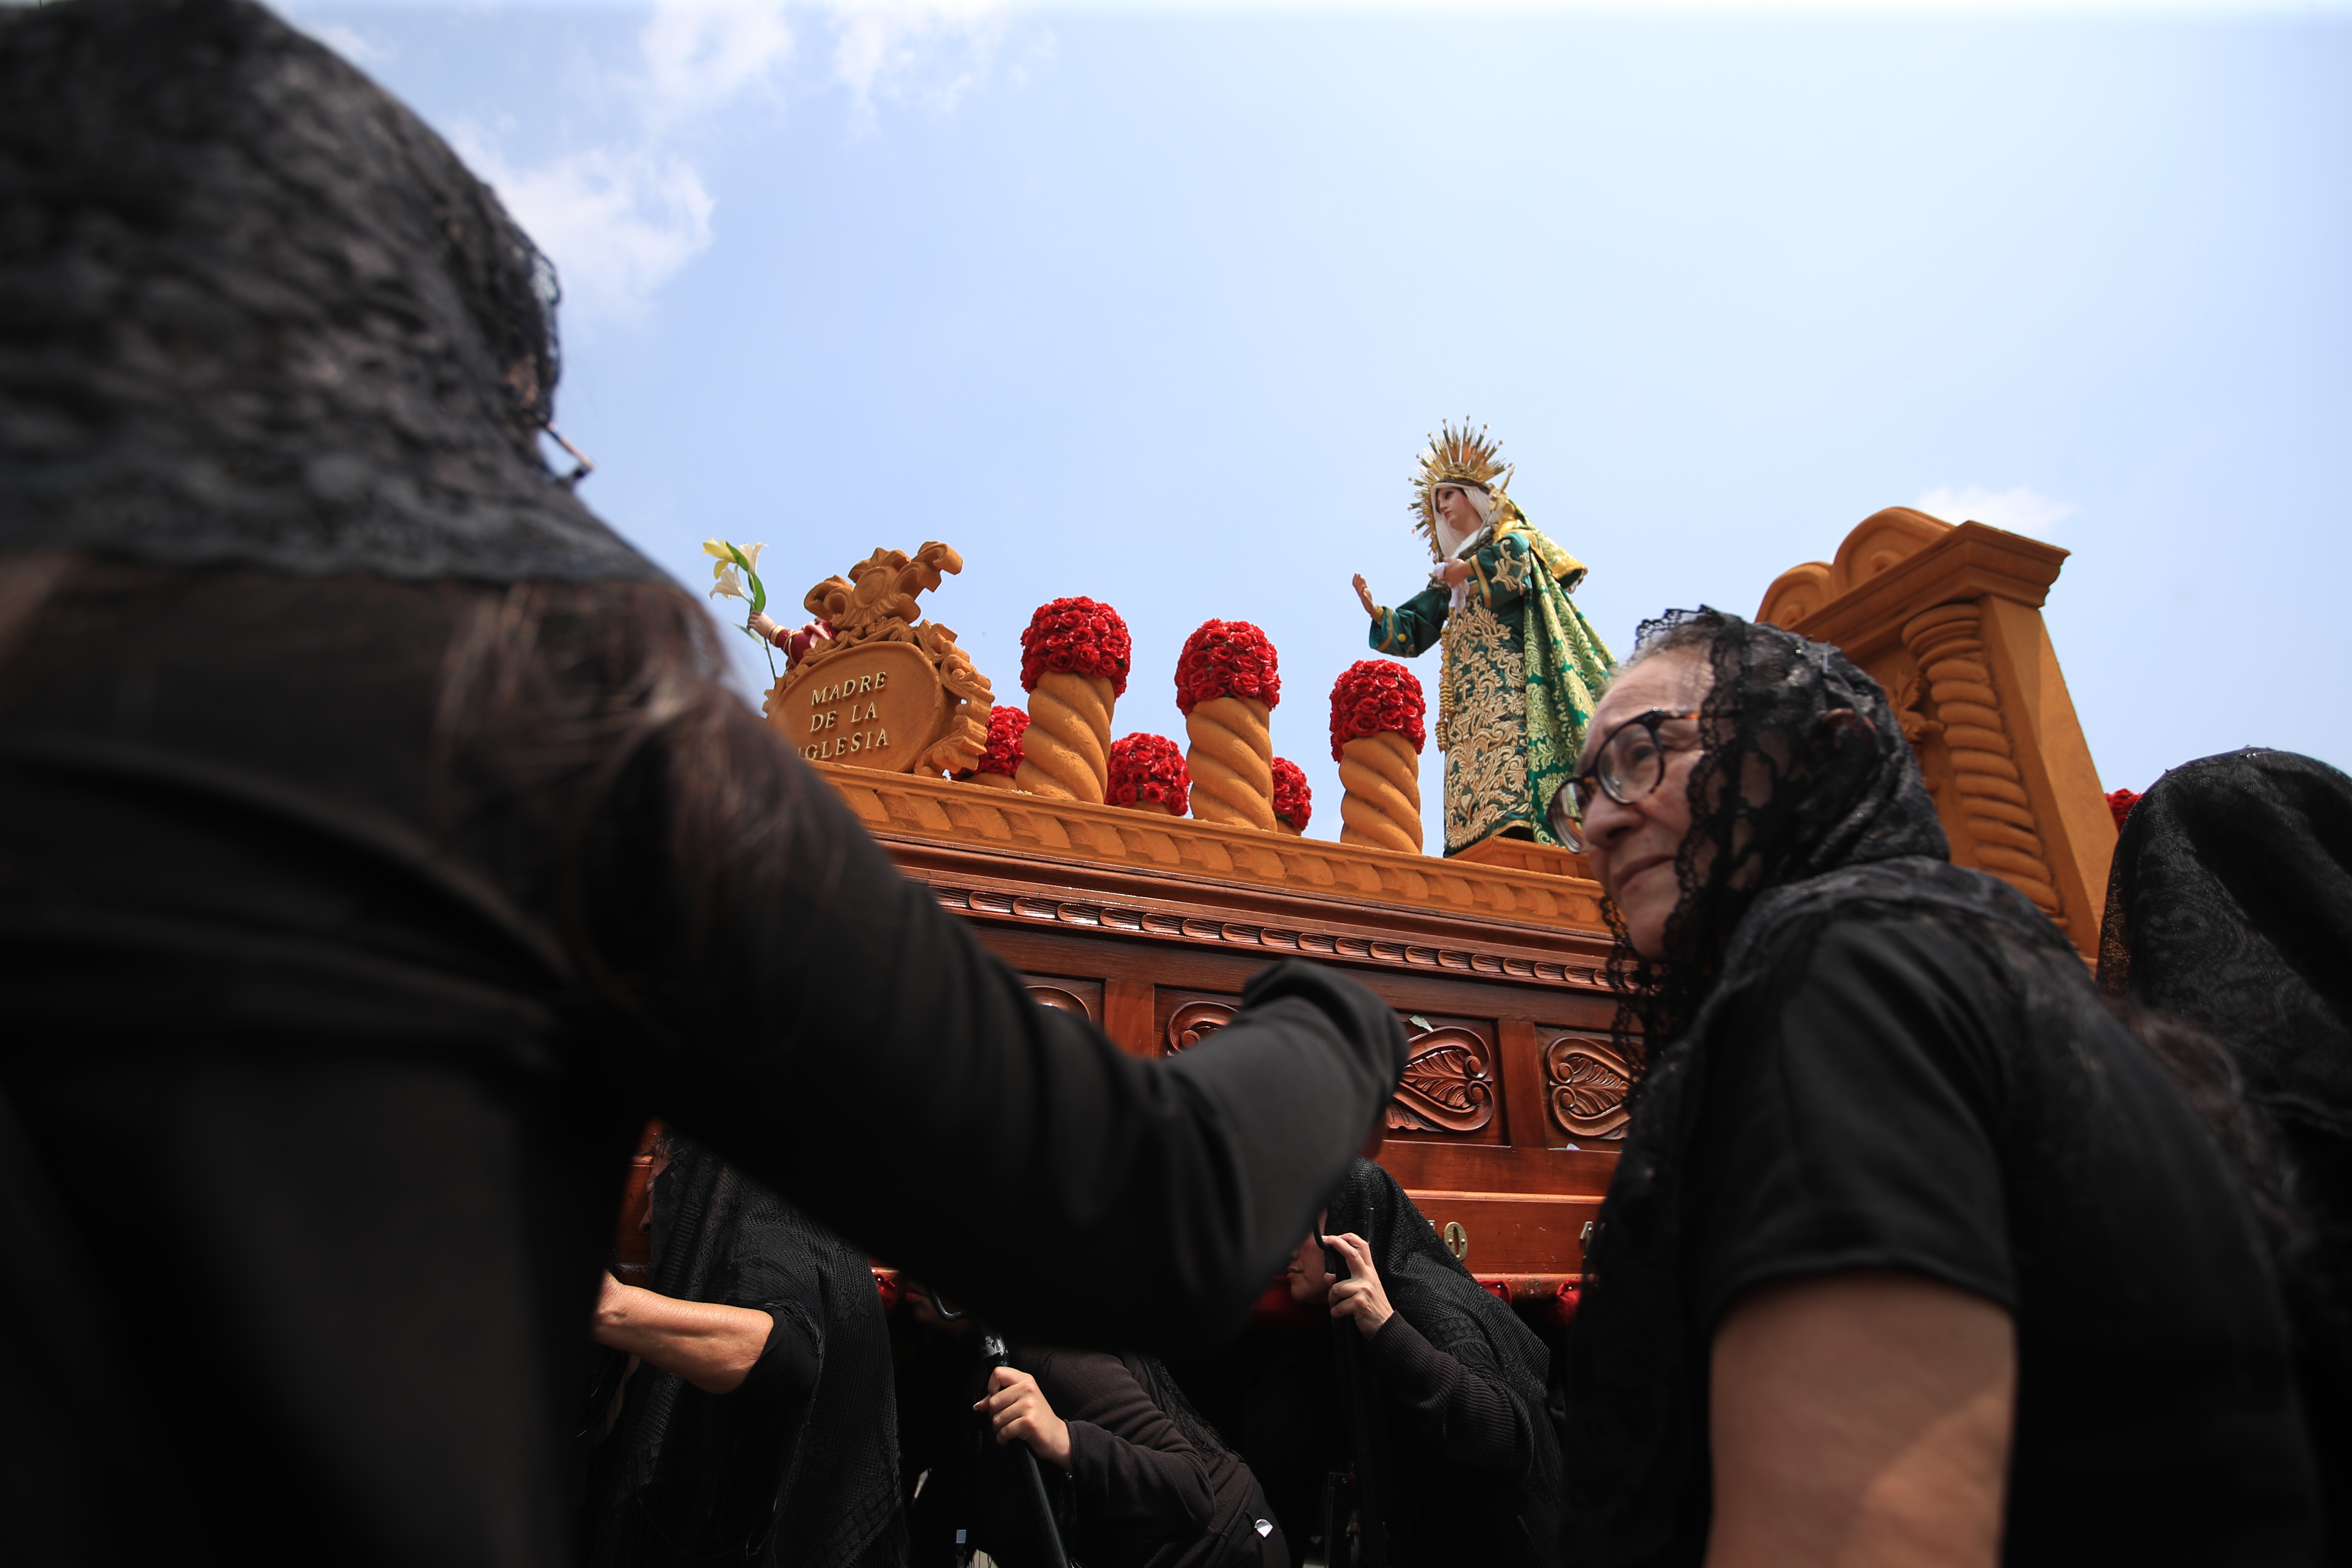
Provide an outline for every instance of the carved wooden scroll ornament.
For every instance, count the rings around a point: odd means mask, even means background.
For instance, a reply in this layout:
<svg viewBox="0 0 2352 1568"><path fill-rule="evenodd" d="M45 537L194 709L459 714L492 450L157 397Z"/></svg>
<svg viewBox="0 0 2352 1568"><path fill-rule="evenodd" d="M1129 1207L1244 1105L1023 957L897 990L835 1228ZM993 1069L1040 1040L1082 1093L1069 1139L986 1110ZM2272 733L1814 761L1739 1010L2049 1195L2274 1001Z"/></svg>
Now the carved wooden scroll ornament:
<svg viewBox="0 0 2352 1568"><path fill-rule="evenodd" d="M1386 1125L1390 1130L1471 1132L1487 1126L1495 1112L1495 1091L1488 1043L1470 1029L1446 1026L1410 1034L1408 1060L1386 1113ZM1172 1055L1192 1047L1231 1021L1238 1009L1222 1002L1195 1001L1182 1004L1171 1014L1165 1031L1165 1051Z"/></svg>
<svg viewBox="0 0 2352 1568"><path fill-rule="evenodd" d="M1429 1030L1410 1037L1408 1060L1385 1117L1390 1130L1469 1132L1484 1128L1494 1117L1495 1090L1486 1040L1468 1029L1449 1026Z"/></svg>
<svg viewBox="0 0 2352 1568"><path fill-rule="evenodd" d="M1622 1057L1605 1040L1570 1034L1555 1039L1543 1051L1549 1113L1557 1126L1572 1138L1622 1140L1630 1115L1623 1104L1630 1088L1630 1074Z"/></svg>
<svg viewBox="0 0 2352 1568"><path fill-rule="evenodd" d="M1238 1009L1225 1004L1196 1001L1180 1005L1171 1016L1165 1031L1167 1054L1175 1054L1199 1043L1232 1019Z"/></svg>

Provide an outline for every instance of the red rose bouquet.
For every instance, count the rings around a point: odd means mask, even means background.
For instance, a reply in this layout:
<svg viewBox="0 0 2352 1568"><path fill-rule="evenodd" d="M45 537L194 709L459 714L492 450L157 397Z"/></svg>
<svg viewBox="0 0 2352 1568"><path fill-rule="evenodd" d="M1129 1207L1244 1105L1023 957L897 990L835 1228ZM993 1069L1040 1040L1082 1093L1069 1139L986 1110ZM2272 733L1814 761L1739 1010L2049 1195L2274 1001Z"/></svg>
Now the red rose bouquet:
<svg viewBox="0 0 2352 1568"><path fill-rule="evenodd" d="M1131 661L1131 640L1126 623L1112 607L1086 597L1063 597L1040 606L1020 637L1024 651L1021 679L1024 691L1034 691L1041 676L1047 671L1063 671L1109 679L1116 696L1124 694Z"/></svg>
<svg viewBox="0 0 2352 1568"><path fill-rule="evenodd" d="M1405 666L1391 660L1368 659L1352 664L1336 681L1331 693L1331 748L1334 760L1339 760L1345 742L1387 731L1402 735L1417 754L1424 748L1426 703L1419 680Z"/></svg>
<svg viewBox="0 0 2352 1568"><path fill-rule="evenodd" d="M1128 807L1143 801L1164 805L1171 815L1181 816L1189 810L1191 780L1184 756L1171 740L1156 734L1136 731L1115 741L1108 751L1106 803Z"/></svg>
<svg viewBox="0 0 2352 1568"><path fill-rule="evenodd" d="M1248 622L1211 620L1202 625L1185 641L1175 675L1179 710L1189 718L1197 703L1229 695L1260 700L1270 709L1279 704L1280 686L1276 651L1262 629Z"/></svg>
<svg viewBox="0 0 2352 1568"><path fill-rule="evenodd" d="M1297 764L1286 759L1276 757L1272 761L1273 784L1273 809L1276 817L1285 821L1295 830L1303 833L1311 818L1311 792L1303 771Z"/></svg>
<svg viewBox="0 0 2352 1568"><path fill-rule="evenodd" d="M992 773L1010 777L1016 774L1022 757L1023 736L1030 722L1029 714L1023 709L1000 704L992 707L984 750L977 767L959 777L969 777L972 773Z"/></svg>

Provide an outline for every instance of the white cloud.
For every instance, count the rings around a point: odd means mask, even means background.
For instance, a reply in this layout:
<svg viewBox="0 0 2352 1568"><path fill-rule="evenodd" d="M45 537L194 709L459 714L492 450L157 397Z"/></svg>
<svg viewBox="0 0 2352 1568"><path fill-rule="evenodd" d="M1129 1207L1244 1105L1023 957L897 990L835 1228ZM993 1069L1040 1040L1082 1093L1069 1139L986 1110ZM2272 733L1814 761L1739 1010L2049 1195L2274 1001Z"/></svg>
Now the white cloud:
<svg viewBox="0 0 2352 1568"><path fill-rule="evenodd" d="M835 79L849 90L860 117L869 116L874 99L913 100L943 113L988 75L1005 26L1005 7L995 0L827 0L838 30L833 61Z"/></svg>
<svg viewBox="0 0 2352 1568"><path fill-rule="evenodd" d="M2079 506L2044 497L2024 486L1997 492L1975 486L1958 489L1942 485L1923 494L1910 504L1916 510L1952 522L1973 521L2014 532L2041 537L2053 525L2080 511Z"/></svg>
<svg viewBox="0 0 2352 1568"><path fill-rule="evenodd" d="M634 66L613 77L630 132L530 163L509 162L493 134L476 127L457 136L461 150L559 268L569 305L582 317L639 318L661 288L713 242L714 200L689 153L721 110L750 95L779 93L784 68L794 58L797 20L820 17L833 35L831 75L851 98L853 126L868 129L877 100L916 102L943 113L990 73L1005 22L1000 0L657 0L637 36ZM340 47L370 47L359 35L331 26L319 32Z"/></svg>
<svg viewBox="0 0 2352 1568"><path fill-rule="evenodd" d="M773 71L791 58L794 40L781 0L658 0L638 39L644 70L643 105L648 120L659 125L689 115L711 113L749 87L767 86Z"/></svg>
<svg viewBox="0 0 2352 1568"><path fill-rule="evenodd" d="M516 219L557 265L568 302L589 313L631 318L640 313L654 292L710 243L712 202L695 166L680 157L646 149L590 148L565 153L541 165L517 169L505 164L496 151L461 137L461 150L470 164L493 186Z"/></svg>

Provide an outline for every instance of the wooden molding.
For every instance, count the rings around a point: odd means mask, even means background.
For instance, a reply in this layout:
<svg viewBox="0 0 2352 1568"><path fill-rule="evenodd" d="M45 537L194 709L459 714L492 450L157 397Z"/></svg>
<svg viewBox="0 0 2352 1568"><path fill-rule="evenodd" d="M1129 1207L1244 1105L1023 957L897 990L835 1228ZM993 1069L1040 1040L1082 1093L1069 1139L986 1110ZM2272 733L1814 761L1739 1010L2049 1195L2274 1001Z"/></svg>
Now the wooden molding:
<svg viewBox="0 0 2352 1568"><path fill-rule="evenodd" d="M1542 984L1601 988L1612 941L1600 916L1598 884L1544 872L1478 865L978 787L967 783L816 763L906 873L928 882L944 905L983 920L1050 923L1148 940L1253 947L1333 961L1475 973Z"/></svg>

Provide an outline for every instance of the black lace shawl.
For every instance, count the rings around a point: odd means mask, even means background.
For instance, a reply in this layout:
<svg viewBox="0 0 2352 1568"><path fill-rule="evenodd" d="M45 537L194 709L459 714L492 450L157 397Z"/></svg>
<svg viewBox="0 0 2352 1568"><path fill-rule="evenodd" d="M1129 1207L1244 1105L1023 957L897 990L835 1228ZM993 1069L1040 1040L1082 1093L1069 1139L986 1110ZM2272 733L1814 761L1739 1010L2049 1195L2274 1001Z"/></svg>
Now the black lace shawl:
<svg viewBox="0 0 2352 1568"><path fill-rule="evenodd" d="M627 1384L619 1419L595 1461L590 1498L591 1563L618 1565L730 1563L832 1568L903 1563L907 1547L898 1500L895 1405L888 1332L866 1258L708 1150L676 1137L676 1157L655 1185L653 1290L672 1298L758 1305L806 1333L817 1348L818 1377L810 1395L790 1404L708 1394L649 1365L639 1365Z"/></svg>
<svg viewBox="0 0 2352 1568"><path fill-rule="evenodd" d="M171 564L247 563L310 575L360 570L409 580L452 575L487 582L658 577L658 571L586 510L539 456L558 373L554 271L484 186L412 112L339 58L248 0L79 0L0 11L0 550L78 547Z"/></svg>
<svg viewBox="0 0 2352 1568"><path fill-rule="evenodd" d="M1961 940L1992 944L2021 988L2089 994L2074 952L2022 895L1987 876L1955 868L1915 758L1879 686L1833 648L1705 609L1644 626L1643 641L1704 653L1714 679L1700 716L1707 750L1690 775L1693 827L1679 860L1683 892L1667 931L1669 963L1643 964L1619 929L1619 965L1643 984L1624 998L1635 1036L1633 1118L1586 1258L1587 1289L1564 1352L1568 1406L1564 1457L1567 1560L1577 1564L1662 1563L1704 1537L1711 1489L1706 1447L1706 1349L1688 1316L1683 1273L1682 1182L1705 1085L1710 1035L1726 1011L1827 921L1869 910L1930 913ZM1828 718L1843 709L1867 721L1858 728Z"/></svg>
<svg viewBox="0 0 2352 1568"><path fill-rule="evenodd" d="M1430 1344L1505 1386L1525 1433L1528 1461L1522 1475L1497 1481L1461 1475L1445 1479L1480 1495L1460 1495L1409 1465L1410 1436L1395 1431L1365 1363L1360 1335L1351 1325L1335 1324L1331 1334L1339 1361L1341 1413L1357 1469L1365 1535L1376 1543L1370 1563L1415 1565L1452 1560L1411 1527L1417 1512L1459 1521L1475 1513L1517 1515L1539 1561L1548 1561L1558 1531L1559 1458L1556 1436L1545 1405L1550 1355L1540 1338L1476 1280L1444 1244L1411 1199L1381 1166L1360 1157L1328 1203L1325 1234L1351 1232L1365 1238L1391 1305Z"/></svg>
<svg viewBox="0 0 2352 1568"><path fill-rule="evenodd" d="M2251 748L2190 763L2167 773L2134 807L2118 841L2111 872L2099 966L2101 986L2194 1023L2229 1046L2251 1098L2273 1116L2352 1136L2352 778L2327 764L2293 753Z"/></svg>

